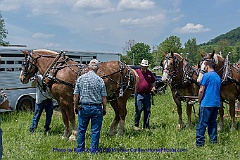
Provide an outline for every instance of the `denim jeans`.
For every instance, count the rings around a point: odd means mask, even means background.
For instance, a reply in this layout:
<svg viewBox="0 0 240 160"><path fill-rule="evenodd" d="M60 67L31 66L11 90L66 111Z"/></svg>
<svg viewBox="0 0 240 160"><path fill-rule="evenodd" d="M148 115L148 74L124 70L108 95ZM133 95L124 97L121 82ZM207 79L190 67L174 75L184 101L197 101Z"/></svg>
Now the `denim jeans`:
<svg viewBox="0 0 240 160"><path fill-rule="evenodd" d="M32 126L30 128L30 132L35 132L33 131L37 128L39 120L44 109L45 109L46 115L46 119L44 129L45 132L49 130L51 128L49 127L51 122L54 106L53 108L53 104L52 100L48 100L50 99L46 100L39 104L35 104L35 108L34 115L32 121Z"/></svg>
<svg viewBox="0 0 240 160"><path fill-rule="evenodd" d="M90 105L81 105L82 109L78 111L78 136L77 143L78 143L77 147L79 151L79 152L84 151L85 151L85 135L90 119L91 121L91 137L90 152L97 152L98 150L99 141L100 137L100 133L102 125L103 117L102 106L100 105L96 106L94 105L88 106Z"/></svg>
<svg viewBox="0 0 240 160"><path fill-rule="evenodd" d="M0 127L0 160L2 160L3 151L2 138L2 129Z"/></svg>
<svg viewBox="0 0 240 160"><path fill-rule="evenodd" d="M134 125L138 127L139 127L139 121L141 116L141 112L144 111L144 121L143 128L149 128L150 111L151 105L151 97L150 93L148 94L143 94L137 93L135 96L135 106Z"/></svg>
<svg viewBox="0 0 240 160"><path fill-rule="evenodd" d="M196 127L196 146L203 146L205 141L205 137L204 136L206 129L207 126L208 128L208 134L210 138L210 142L215 143L217 143L217 124L216 120L218 112L219 107L200 107L200 109L198 123Z"/></svg>

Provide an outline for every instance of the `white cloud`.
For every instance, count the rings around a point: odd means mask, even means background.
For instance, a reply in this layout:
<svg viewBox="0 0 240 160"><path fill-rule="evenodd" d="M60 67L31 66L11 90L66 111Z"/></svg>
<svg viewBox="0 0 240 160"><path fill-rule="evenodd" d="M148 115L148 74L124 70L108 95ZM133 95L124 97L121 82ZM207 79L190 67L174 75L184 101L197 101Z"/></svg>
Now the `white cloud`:
<svg viewBox="0 0 240 160"><path fill-rule="evenodd" d="M27 1L25 0L0 0L0 11L8 11L6 12L13 11L17 11L23 8L24 8L25 11L31 10L31 13L35 15L48 14L57 14L60 5L64 6L65 5L66 7L67 0L60 0L62 1L56 0L40 0L42 1L36 0Z"/></svg>
<svg viewBox="0 0 240 160"><path fill-rule="evenodd" d="M4 4L0 4L0 11L9 11L18 10L20 7L20 5L12 5Z"/></svg>
<svg viewBox="0 0 240 160"><path fill-rule="evenodd" d="M19 9L19 7L20 9L22 4L21 0L0 0L1 4L0 2L0 11L14 11Z"/></svg>
<svg viewBox="0 0 240 160"><path fill-rule="evenodd" d="M105 14L114 12L116 10L113 8L108 8L100 10L89 11L88 10L87 15L94 15Z"/></svg>
<svg viewBox="0 0 240 160"><path fill-rule="evenodd" d="M105 33L110 31L110 29L106 27L97 27L99 28L95 28L95 31L98 33Z"/></svg>
<svg viewBox="0 0 240 160"><path fill-rule="evenodd" d="M35 15L41 15L58 14L60 12L59 9L60 6L63 5L64 5L64 1L50 0L40 0L42 1L36 0L32 0L31 2L27 3L26 2L26 6L30 9L32 14Z"/></svg>
<svg viewBox="0 0 240 160"><path fill-rule="evenodd" d="M101 8L105 8L109 6L110 5L110 1L108 0L79 0L75 3L75 7L78 8L95 8L93 9L99 8L97 9Z"/></svg>
<svg viewBox="0 0 240 160"><path fill-rule="evenodd" d="M141 9L145 10L146 9L150 9L154 7L155 3L154 1L148 0L121 0L119 3L117 8L120 10L127 9L134 9L138 10Z"/></svg>
<svg viewBox="0 0 240 160"><path fill-rule="evenodd" d="M44 45L44 48L55 48L61 46L58 44L52 43L48 43Z"/></svg>
<svg viewBox="0 0 240 160"><path fill-rule="evenodd" d="M132 19L132 18L125 19L121 19L120 22L120 24L125 25L135 25L150 26L157 23L165 21L165 15L161 14L160 14L153 16L149 16L141 18Z"/></svg>
<svg viewBox="0 0 240 160"><path fill-rule="evenodd" d="M32 38L50 38L56 36L53 34L48 34L40 33L36 33L32 35Z"/></svg>
<svg viewBox="0 0 240 160"><path fill-rule="evenodd" d="M177 28L174 30L175 32L180 34L191 33L197 33L210 31L210 29L208 28L204 28L204 26L200 24L198 24L194 25L193 23L189 23L187 24L183 27L181 28Z"/></svg>

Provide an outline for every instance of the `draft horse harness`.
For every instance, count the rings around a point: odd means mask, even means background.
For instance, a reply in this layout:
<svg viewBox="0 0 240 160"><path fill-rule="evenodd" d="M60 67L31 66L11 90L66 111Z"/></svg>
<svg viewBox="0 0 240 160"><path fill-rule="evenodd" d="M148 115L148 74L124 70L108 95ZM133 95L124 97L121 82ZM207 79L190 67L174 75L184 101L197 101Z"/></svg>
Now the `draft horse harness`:
<svg viewBox="0 0 240 160"><path fill-rule="evenodd" d="M239 83L236 79L235 80L232 73L232 69L235 69L239 74L240 72L240 70L235 66L230 64L229 57L228 59L229 54L227 54L226 58L221 62L224 62L224 64L219 70L215 70L218 74L221 71L223 71L222 78L221 76L222 83L221 81L222 85L227 85L229 83L235 83L236 85L240 85L240 81ZM209 58L205 58L203 57L201 62L208 61L212 61L214 64L214 69L215 69L218 62L217 63L215 59L213 58L215 57ZM202 70L200 72L204 74L206 72Z"/></svg>
<svg viewBox="0 0 240 160"><path fill-rule="evenodd" d="M178 89L189 85L193 83L195 83L198 87L199 85L196 80L193 79L193 75L195 72L198 76L198 71L189 65L188 61L186 59L186 64L184 65L183 61L184 61L183 57L182 60L178 60L176 56L167 55L165 58L167 64L170 59L173 59L173 68L172 72L169 68L164 68L169 71L169 76L170 82L169 80L168 84L171 88L171 89L175 90L174 97L180 99L180 101L186 101L186 98L195 99L196 99L196 96L182 96L178 93ZM180 72L181 74L181 70L183 72L183 76L177 81L173 81L174 77L175 79ZM183 67L179 67L180 63L181 62L183 63ZM193 100L189 101L192 103L196 103L197 102ZM195 109L193 105L193 110L195 115ZM177 70L178 67L179 69Z"/></svg>
<svg viewBox="0 0 240 160"><path fill-rule="evenodd" d="M183 62L184 59L180 60L178 60L176 56L173 56L169 55L165 57L166 62L167 64L170 59L173 59L173 68L172 72L169 68L166 68L164 69L169 71L169 74L168 74L170 78L169 77L170 81L169 80L168 85L172 88L177 90L178 89L188 85L192 83L196 83L198 85L197 81L192 78L194 73L196 73L198 76L198 71L193 68L189 65L188 61L186 60L187 63L181 67L179 67L180 62ZM183 72L183 76L177 81L173 81L173 79L177 77L177 76L181 71ZM176 69L179 68L178 70Z"/></svg>
<svg viewBox="0 0 240 160"><path fill-rule="evenodd" d="M220 69L216 71L217 73L221 71L222 69L223 73L221 79L222 86L223 84L224 86L230 83L234 83L235 84L238 91L240 94L240 82L237 81L233 76L232 69L235 69L238 74L240 74L240 69L233 65L231 65L228 56L229 58L229 54L227 54L226 58L221 62L224 62L224 64ZM213 58L215 57L209 58L204 58L203 56L202 61L202 62L207 61L212 61L214 64L214 68L216 67L217 63L215 59ZM202 70L200 72L204 73L206 72Z"/></svg>
<svg viewBox="0 0 240 160"><path fill-rule="evenodd" d="M82 64L70 64L66 63L70 60L70 58L65 56L65 52L63 51L56 55L56 54L49 55L39 54L35 59L32 55L35 51L31 51L23 61L22 64L25 69L23 71L24 76L30 75L32 77L38 72L38 68L35 65L36 61L40 58L42 57L55 58L54 60L47 69L43 75L42 85L44 90L45 89L51 86L54 82L58 82L66 85L69 86L74 89L75 85L68 82L60 79L56 77L58 71L62 69L67 67L77 75L79 76L86 72L88 70L86 65ZM112 101L117 99L123 96L124 92L127 90L134 90L134 84L133 86L134 78L134 74L128 66L119 61L119 65L120 69L117 71L110 74L105 74L102 70L98 69L98 72L102 73L103 76L101 76L102 80L107 78L111 81L117 84L118 86L115 91L114 91L109 95L108 96L108 101ZM111 78L111 76L119 73L121 74L120 78L120 82L117 81ZM80 69L77 71L72 68L72 66L76 66ZM127 69L127 72L124 76L124 69ZM29 72L33 69L35 69L34 70L33 74ZM119 94L117 95L118 91L119 89Z"/></svg>

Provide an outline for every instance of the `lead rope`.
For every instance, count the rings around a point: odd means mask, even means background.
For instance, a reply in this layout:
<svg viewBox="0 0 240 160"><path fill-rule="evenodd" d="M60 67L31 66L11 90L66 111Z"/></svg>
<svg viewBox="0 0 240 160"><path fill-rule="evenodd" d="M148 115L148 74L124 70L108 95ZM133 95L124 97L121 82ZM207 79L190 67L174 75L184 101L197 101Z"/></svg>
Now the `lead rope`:
<svg viewBox="0 0 240 160"><path fill-rule="evenodd" d="M120 65L119 63L121 76L120 82L120 86L119 97L123 97L123 65L121 61L120 60Z"/></svg>

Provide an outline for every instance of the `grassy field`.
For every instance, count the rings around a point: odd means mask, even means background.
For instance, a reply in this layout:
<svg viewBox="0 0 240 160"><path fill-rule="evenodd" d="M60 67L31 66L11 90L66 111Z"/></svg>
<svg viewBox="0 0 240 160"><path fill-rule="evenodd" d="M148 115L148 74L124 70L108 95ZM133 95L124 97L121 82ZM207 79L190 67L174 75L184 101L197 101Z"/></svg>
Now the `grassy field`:
<svg viewBox="0 0 240 160"><path fill-rule="evenodd" d="M107 132L114 116L112 108L108 105L107 114L104 118L99 147L103 150L103 152L95 155L88 153L78 153L73 151L76 146L76 142L67 142L67 140L62 140L61 137L64 127L61 116L58 112L54 112L53 120L51 125L52 129L48 135L44 135L42 131L45 119L44 115L42 115L37 131L32 136L29 132L29 128L33 114L29 112L9 113L1 115L2 117L3 142L4 150L4 154L3 159L11 160L32 159L46 159L50 160L55 159L108 159L176 159L232 159L240 159L240 128L236 131L230 131L229 117L225 117L225 132L218 132L218 137L219 143L215 145L210 144L208 136L206 131L206 143L204 147L200 148L195 148L195 129L197 121L194 115L192 115L193 127L192 129L186 128L180 131L177 128L177 124L178 116L175 105L170 94L169 87L165 95L156 95L154 98L156 105L152 106L150 122L150 131L140 130L142 131L134 131L133 128L134 106L134 102L133 98L129 99L127 106L128 112L126 119L124 136L108 136ZM86 136L86 147L89 148L91 132L88 129ZM187 120L185 110L186 107L184 103L183 108L183 112L184 121L186 124ZM174 106L175 112L172 112ZM239 117L237 121L239 125ZM142 117L141 119L141 126L142 124Z"/></svg>

